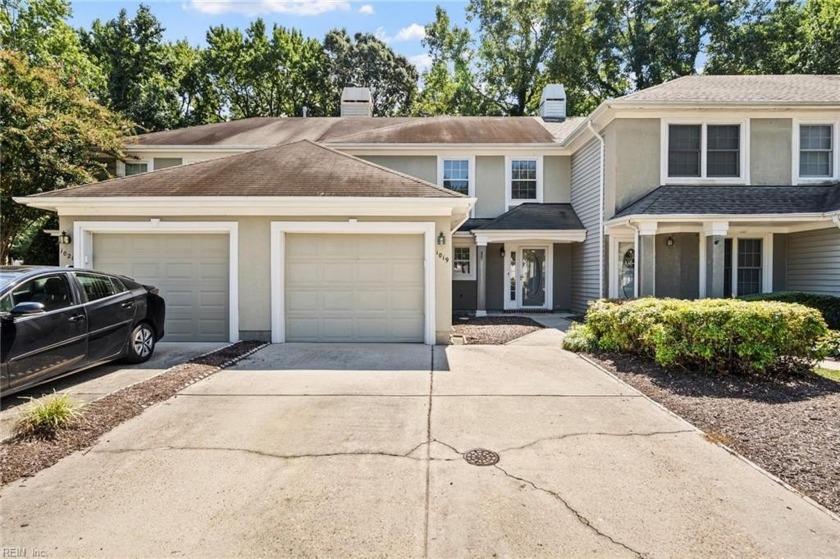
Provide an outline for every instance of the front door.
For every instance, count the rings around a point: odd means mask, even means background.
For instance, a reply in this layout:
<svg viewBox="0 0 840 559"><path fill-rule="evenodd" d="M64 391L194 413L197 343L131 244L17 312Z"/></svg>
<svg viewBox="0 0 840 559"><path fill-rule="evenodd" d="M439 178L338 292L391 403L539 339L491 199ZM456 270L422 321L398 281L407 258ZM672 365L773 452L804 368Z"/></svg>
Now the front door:
<svg viewBox="0 0 840 559"><path fill-rule="evenodd" d="M549 259L550 251L547 247L519 246L507 244L506 249L507 257L506 284L508 285L505 305L505 309L549 309L551 283L550 278L551 268Z"/></svg>

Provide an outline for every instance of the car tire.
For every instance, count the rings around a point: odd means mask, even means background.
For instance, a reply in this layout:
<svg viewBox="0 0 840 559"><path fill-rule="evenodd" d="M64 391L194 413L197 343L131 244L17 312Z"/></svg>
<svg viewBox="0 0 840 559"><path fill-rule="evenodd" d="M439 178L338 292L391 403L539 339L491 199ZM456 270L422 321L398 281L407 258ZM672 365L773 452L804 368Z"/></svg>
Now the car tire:
<svg viewBox="0 0 840 559"><path fill-rule="evenodd" d="M125 360L130 363L141 363L147 361L152 355L154 351L156 342L154 332L151 326L147 323L139 323L132 331L128 344L128 354Z"/></svg>

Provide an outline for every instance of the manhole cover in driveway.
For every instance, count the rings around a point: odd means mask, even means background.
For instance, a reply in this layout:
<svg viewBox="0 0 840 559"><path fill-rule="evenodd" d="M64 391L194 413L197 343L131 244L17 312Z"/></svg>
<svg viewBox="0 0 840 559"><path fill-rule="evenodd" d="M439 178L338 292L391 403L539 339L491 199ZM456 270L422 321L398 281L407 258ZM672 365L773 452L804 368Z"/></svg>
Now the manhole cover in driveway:
<svg viewBox="0 0 840 559"><path fill-rule="evenodd" d="M475 466L492 466L499 462L500 458L497 453L486 449L478 448L479 449L468 450L463 456L466 462Z"/></svg>

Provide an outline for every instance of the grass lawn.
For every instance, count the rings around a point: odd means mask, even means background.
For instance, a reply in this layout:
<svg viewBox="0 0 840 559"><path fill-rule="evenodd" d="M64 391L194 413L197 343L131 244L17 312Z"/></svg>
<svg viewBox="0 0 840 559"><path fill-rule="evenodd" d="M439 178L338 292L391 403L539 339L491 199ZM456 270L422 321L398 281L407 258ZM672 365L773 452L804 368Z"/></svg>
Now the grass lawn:
<svg viewBox="0 0 840 559"><path fill-rule="evenodd" d="M817 366L814 370L817 374L824 377L835 381L840 382L840 370L835 370L818 367Z"/></svg>

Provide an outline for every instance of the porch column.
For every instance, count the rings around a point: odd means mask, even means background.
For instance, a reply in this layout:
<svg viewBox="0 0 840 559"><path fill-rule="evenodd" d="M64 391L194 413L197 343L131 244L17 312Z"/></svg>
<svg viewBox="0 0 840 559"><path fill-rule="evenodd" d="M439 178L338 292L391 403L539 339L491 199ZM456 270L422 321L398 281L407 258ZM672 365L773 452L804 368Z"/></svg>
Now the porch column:
<svg viewBox="0 0 840 559"><path fill-rule="evenodd" d="M643 223L639 225L638 249L639 253L637 257L638 275L638 297L655 296L655 244L657 228L657 222L652 223Z"/></svg>
<svg viewBox="0 0 840 559"><path fill-rule="evenodd" d="M477 305L476 316L483 317L487 315L486 310L486 240L477 241L476 254Z"/></svg>
<svg viewBox="0 0 840 559"><path fill-rule="evenodd" d="M725 242L725 238L728 231L728 222L709 222L704 224L704 233L706 241L706 281L705 297L712 298L720 298L724 297Z"/></svg>

